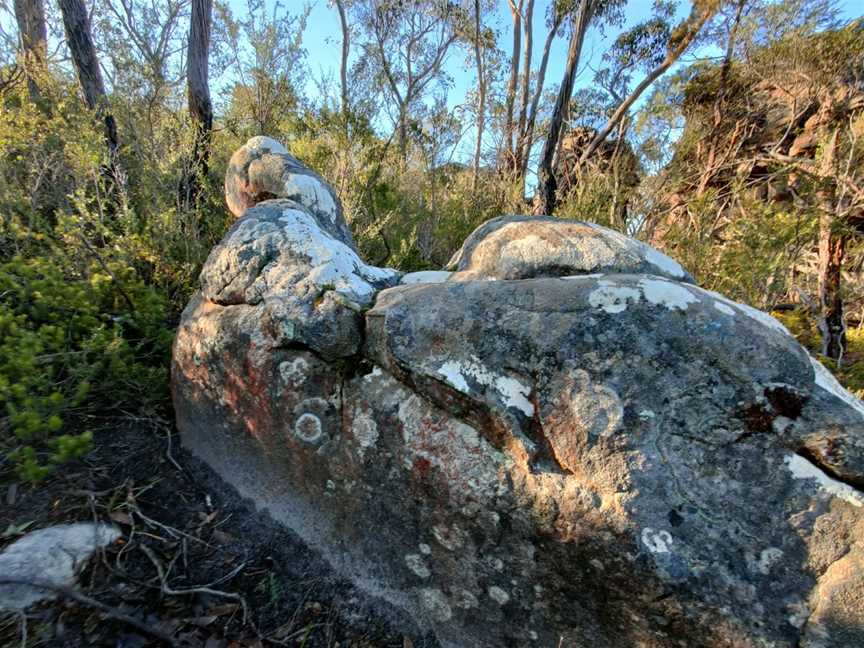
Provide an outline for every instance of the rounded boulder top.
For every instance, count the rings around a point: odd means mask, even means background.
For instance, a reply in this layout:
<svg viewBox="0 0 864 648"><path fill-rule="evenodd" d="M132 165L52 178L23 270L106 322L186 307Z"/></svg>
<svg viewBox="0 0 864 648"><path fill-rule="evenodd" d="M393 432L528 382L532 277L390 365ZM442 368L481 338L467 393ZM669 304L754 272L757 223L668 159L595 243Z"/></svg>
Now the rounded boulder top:
<svg viewBox="0 0 864 648"><path fill-rule="evenodd" d="M338 197L326 181L295 157L277 140L264 136L257 136L250 139L233 154L229 162L225 179L225 197L229 210L238 218L243 216L249 208L267 200L278 199L288 199L293 200L312 212L323 229L351 248L355 248L353 238L344 218L342 208Z"/></svg>
<svg viewBox="0 0 864 648"><path fill-rule="evenodd" d="M474 230L448 264L448 268L455 271L449 281L492 280L508 280L565 276L598 273L623 274L651 274L686 283L695 283L691 275L677 262L648 245L610 229L588 222L558 219L546 216L511 216L493 218Z"/></svg>

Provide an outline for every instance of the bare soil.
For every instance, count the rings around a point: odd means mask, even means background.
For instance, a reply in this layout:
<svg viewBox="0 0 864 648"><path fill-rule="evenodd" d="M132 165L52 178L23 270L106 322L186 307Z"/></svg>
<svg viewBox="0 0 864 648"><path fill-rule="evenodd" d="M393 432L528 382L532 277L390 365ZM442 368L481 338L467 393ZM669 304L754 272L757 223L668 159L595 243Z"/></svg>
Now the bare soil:
<svg viewBox="0 0 864 648"><path fill-rule="evenodd" d="M109 613L88 602L65 597L33 607L24 615L0 614L0 646L114 646L120 648L169 645L209 648L259 646L430 648L438 643L422 635L406 616L380 600L373 599L333 572L331 567L297 537L242 500L203 464L179 447L176 431L163 418L123 417L96 434L94 450L83 459L62 467L56 474L35 487L16 482L11 472L0 467L0 521L0 549L21 536L14 529L30 530L64 522L94 520L113 523L124 532L122 539L92 559L81 574L79 592L112 609ZM112 613L129 616L154 632L147 632Z"/></svg>

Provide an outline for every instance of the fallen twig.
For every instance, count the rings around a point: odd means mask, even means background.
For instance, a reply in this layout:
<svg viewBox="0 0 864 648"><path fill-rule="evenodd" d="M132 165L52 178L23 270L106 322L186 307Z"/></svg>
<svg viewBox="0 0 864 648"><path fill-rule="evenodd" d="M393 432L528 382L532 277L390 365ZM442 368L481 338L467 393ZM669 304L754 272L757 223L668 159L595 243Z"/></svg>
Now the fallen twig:
<svg viewBox="0 0 864 648"><path fill-rule="evenodd" d="M140 547L150 560L157 572L161 587L163 593L169 595L186 595L199 593L204 594L231 599L237 601L241 604L243 611L243 623L246 624L248 616L248 608L244 597L237 593L229 592L213 589L209 586L229 580L238 573L245 567L245 563L243 563L226 575L207 585L187 588L180 590L173 589L168 585L166 574L161 562L152 550L145 545L141 545Z"/></svg>
<svg viewBox="0 0 864 648"><path fill-rule="evenodd" d="M120 621L135 628L148 635L172 646L177 646L181 645L171 636L110 606L68 587L48 582L0 577L0 584L25 586L53 592L63 597L77 602L100 611L107 617Z"/></svg>

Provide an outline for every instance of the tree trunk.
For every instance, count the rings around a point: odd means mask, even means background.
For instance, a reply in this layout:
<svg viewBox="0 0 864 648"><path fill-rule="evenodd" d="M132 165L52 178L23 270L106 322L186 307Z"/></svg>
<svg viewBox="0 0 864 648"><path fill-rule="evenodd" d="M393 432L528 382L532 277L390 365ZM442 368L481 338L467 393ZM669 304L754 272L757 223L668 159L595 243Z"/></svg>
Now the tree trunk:
<svg viewBox="0 0 864 648"><path fill-rule="evenodd" d="M481 155L482 139L485 127L486 84L483 57L483 49L481 43L481 0L474 0L474 18L475 28L474 49L477 74L478 93L477 110L477 131L473 163L472 192L477 191Z"/></svg>
<svg viewBox="0 0 864 648"><path fill-rule="evenodd" d="M539 103L545 81L545 76L552 43L563 19L563 12L557 12L552 27L546 39L533 94L525 128L520 142L518 158L522 161L519 171L519 179L523 184L524 192L524 179L526 175L533 141L533 135Z"/></svg>
<svg viewBox="0 0 864 648"><path fill-rule="evenodd" d="M643 80L620 104L604 126L595 136L579 157L578 165L584 163L597 149L605 140L621 119L625 116L632 105L653 82L665 73L680 57L693 41L709 18L716 12L717 3L707 3L702 6L694 5L693 12L684 25L680 26L676 31L682 30L681 34L662 62L647 75Z"/></svg>
<svg viewBox="0 0 864 648"><path fill-rule="evenodd" d="M835 221L832 211L822 210L819 223L819 294L821 313L819 328L822 338L822 354L840 363L846 346L845 325L843 314L843 304L841 290L841 272L846 240L844 235L835 231Z"/></svg>
<svg viewBox="0 0 864 648"><path fill-rule="evenodd" d="M28 91L31 101L38 103L41 98L37 80L41 73L44 72L47 59L47 32L44 7L42 0L14 0L14 10L21 41L22 60L28 83Z"/></svg>
<svg viewBox="0 0 864 648"><path fill-rule="evenodd" d="M86 105L103 120L111 167L116 171L115 160L118 147L118 140L115 120L110 113L102 77L91 34L89 17L83 0L59 0L67 42Z"/></svg>
<svg viewBox="0 0 864 648"><path fill-rule="evenodd" d="M513 46L510 64L510 73L505 102L505 115L503 151L502 150L504 168L509 171L512 166L512 155L514 124L514 108L519 69L519 63L521 44L521 11L523 0L517 5L514 0L508 0L511 12L513 25Z"/></svg>
<svg viewBox="0 0 864 648"><path fill-rule="evenodd" d="M696 190L696 197L701 198L705 193L711 180L715 174L715 165L721 125L724 117L723 111L728 88L728 79L732 61L736 37L746 0L739 0L733 22L727 40L725 55L721 68L719 88L716 94L713 107L713 114L712 129L707 157L707 161Z"/></svg>
<svg viewBox="0 0 864 648"><path fill-rule="evenodd" d="M593 8L593 0L580 0L571 35L565 72L550 122L549 131L542 151L538 175L539 184L537 197L534 207L534 214L553 214L556 206L557 183L554 172L553 163L563 127L565 113L570 101L581 52Z"/></svg>
<svg viewBox="0 0 864 648"><path fill-rule="evenodd" d="M188 207L196 202L200 193L200 179L206 176L209 166L210 147L213 123L213 110L209 87L209 55L212 20L212 0L191 0L191 21L187 53L187 86L188 106L195 130L192 156L184 185L181 189L183 194L181 198Z"/></svg>
<svg viewBox="0 0 864 648"><path fill-rule="evenodd" d="M407 163L407 150L408 128L408 109L406 104L401 104L399 107L399 112L397 132L397 146L399 151L400 159L403 165Z"/></svg>
<svg viewBox="0 0 864 648"><path fill-rule="evenodd" d="M523 31L524 49L523 62L522 85L520 96L520 107L512 155L514 171L518 173L522 166L521 157L522 143L526 125L530 90L531 70L533 51L533 18L534 0L528 0L523 19Z"/></svg>
<svg viewBox="0 0 864 648"><path fill-rule="evenodd" d="M821 184L817 192L817 197L820 209L818 257L819 285L819 296L821 311L819 327L822 338L822 354L840 363L846 345L841 288L843 258L845 253L845 233L838 231L836 183L835 177L836 169L835 164L839 131L835 129L828 140L821 154L820 166Z"/></svg>
<svg viewBox="0 0 864 648"><path fill-rule="evenodd" d="M350 50L350 33L343 0L335 0L340 20L342 36L342 43L340 67L340 71L341 111L347 128L347 118L349 110L349 106L347 82L347 69Z"/></svg>

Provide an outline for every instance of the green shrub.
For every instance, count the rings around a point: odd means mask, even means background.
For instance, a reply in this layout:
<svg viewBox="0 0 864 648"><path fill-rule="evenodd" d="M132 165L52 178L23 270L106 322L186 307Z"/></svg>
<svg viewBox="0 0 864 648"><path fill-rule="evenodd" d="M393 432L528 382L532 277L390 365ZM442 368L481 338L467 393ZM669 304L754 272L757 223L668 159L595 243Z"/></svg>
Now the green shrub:
<svg viewBox="0 0 864 648"><path fill-rule="evenodd" d="M91 430L82 429L84 414L103 413L126 406L137 407L164 400L166 392L166 366L172 333L166 324L167 300L154 288L145 286L130 269L114 264L108 267L114 278L93 267L87 277L72 278L57 268L57 260L43 256L26 259L17 256L0 265L0 406L5 414L2 424L12 433L2 436L3 450L16 465L21 479L40 480L56 465L87 452L92 435Z"/></svg>
<svg viewBox="0 0 864 648"><path fill-rule="evenodd" d="M0 221L0 453L23 480L38 481L55 467L88 451L94 429L125 410L139 414L168 406L168 370L173 324L195 287L202 262L230 219L223 205L219 180L207 177L203 197L196 209L182 210L177 203L177 179L185 146L180 114L165 112L145 161L122 149L119 161L128 177L120 187L105 178L106 154L98 120L83 108L74 85L60 81L44 89L52 110L43 112L22 98L27 89L3 95L0 121ZM154 147L169 143L173 150L161 153Z"/></svg>

